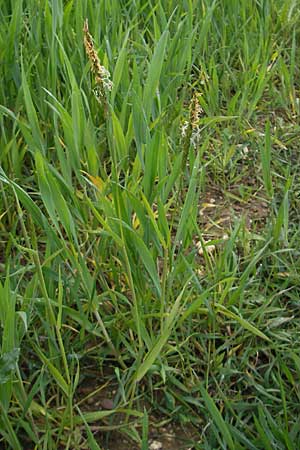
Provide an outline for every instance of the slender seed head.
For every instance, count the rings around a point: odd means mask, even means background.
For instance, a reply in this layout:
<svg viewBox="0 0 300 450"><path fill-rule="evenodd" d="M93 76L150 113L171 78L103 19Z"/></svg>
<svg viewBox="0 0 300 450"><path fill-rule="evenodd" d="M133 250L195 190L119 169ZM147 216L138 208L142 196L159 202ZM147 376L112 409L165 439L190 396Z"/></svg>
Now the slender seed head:
<svg viewBox="0 0 300 450"><path fill-rule="evenodd" d="M105 96L106 91L111 91L113 85L110 79L110 74L108 70L103 66L101 64L96 50L94 44L91 34L89 33L88 22L87 18L84 23L83 34L84 32L84 44L87 55L91 64L91 70L94 75L95 83L96 84L95 93L97 98Z"/></svg>
<svg viewBox="0 0 300 450"><path fill-rule="evenodd" d="M183 122L181 129L181 135L184 139L188 148L191 143L195 149L199 143L200 139L200 131L199 122L201 117L203 113L203 110L200 104L199 99L202 94L195 92L190 102L189 109L189 119Z"/></svg>

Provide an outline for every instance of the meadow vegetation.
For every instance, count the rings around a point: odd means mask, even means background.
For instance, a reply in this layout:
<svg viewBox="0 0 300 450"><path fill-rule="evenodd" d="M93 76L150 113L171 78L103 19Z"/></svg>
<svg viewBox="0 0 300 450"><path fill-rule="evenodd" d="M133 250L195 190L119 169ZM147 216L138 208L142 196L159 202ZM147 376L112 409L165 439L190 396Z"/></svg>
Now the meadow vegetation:
<svg viewBox="0 0 300 450"><path fill-rule="evenodd" d="M153 438L163 443L163 449L296 450L300 448L300 232L299 228L300 194L300 69L300 0L67 0L0 0L0 437L1 449L150 449Z"/></svg>

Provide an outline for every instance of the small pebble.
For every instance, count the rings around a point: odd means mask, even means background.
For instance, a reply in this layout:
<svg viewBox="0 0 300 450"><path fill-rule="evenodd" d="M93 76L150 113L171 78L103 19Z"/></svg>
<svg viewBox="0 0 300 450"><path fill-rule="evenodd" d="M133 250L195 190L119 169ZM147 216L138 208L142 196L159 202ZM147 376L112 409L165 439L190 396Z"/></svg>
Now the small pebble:
<svg viewBox="0 0 300 450"><path fill-rule="evenodd" d="M105 398L106 399L102 399L101 402L100 401L102 407L107 410L112 410L114 407L113 401L111 399Z"/></svg>
<svg viewBox="0 0 300 450"><path fill-rule="evenodd" d="M162 450L163 447L161 442L155 440L150 444L149 449L150 450Z"/></svg>

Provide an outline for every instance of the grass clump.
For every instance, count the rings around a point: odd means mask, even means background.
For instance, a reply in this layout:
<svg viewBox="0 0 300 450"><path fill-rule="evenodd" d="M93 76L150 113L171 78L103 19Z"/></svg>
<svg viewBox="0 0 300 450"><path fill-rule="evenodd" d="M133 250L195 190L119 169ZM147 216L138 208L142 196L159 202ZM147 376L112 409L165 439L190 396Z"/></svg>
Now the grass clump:
<svg viewBox="0 0 300 450"><path fill-rule="evenodd" d="M299 351L299 155L297 149L299 134L299 5L297 0L250 2L207 0L183 2L138 0L134 2L89 0L79 2L0 0L0 47L1 57L0 110L0 420L1 448L74 449L153 448L155 439L165 448L222 449L298 449L300 444L299 399L300 356Z"/></svg>

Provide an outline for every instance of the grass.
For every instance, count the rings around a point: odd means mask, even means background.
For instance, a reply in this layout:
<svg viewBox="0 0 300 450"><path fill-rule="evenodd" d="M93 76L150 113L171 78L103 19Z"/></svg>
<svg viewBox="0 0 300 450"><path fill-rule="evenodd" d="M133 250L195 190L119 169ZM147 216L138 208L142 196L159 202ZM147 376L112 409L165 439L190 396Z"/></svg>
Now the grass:
<svg viewBox="0 0 300 450"><path fill-rule="evenodd" d="M300 189L298 140L300 135L299 0L273 0L241 2L237 0L166 1L44 0L0 0L0 145L0 411L1 449L100 449L120 447L147 450L156 435L166 445L167 426L175 436L173 448L214 449L299 449L300 443L299 226Z"/></svg>

